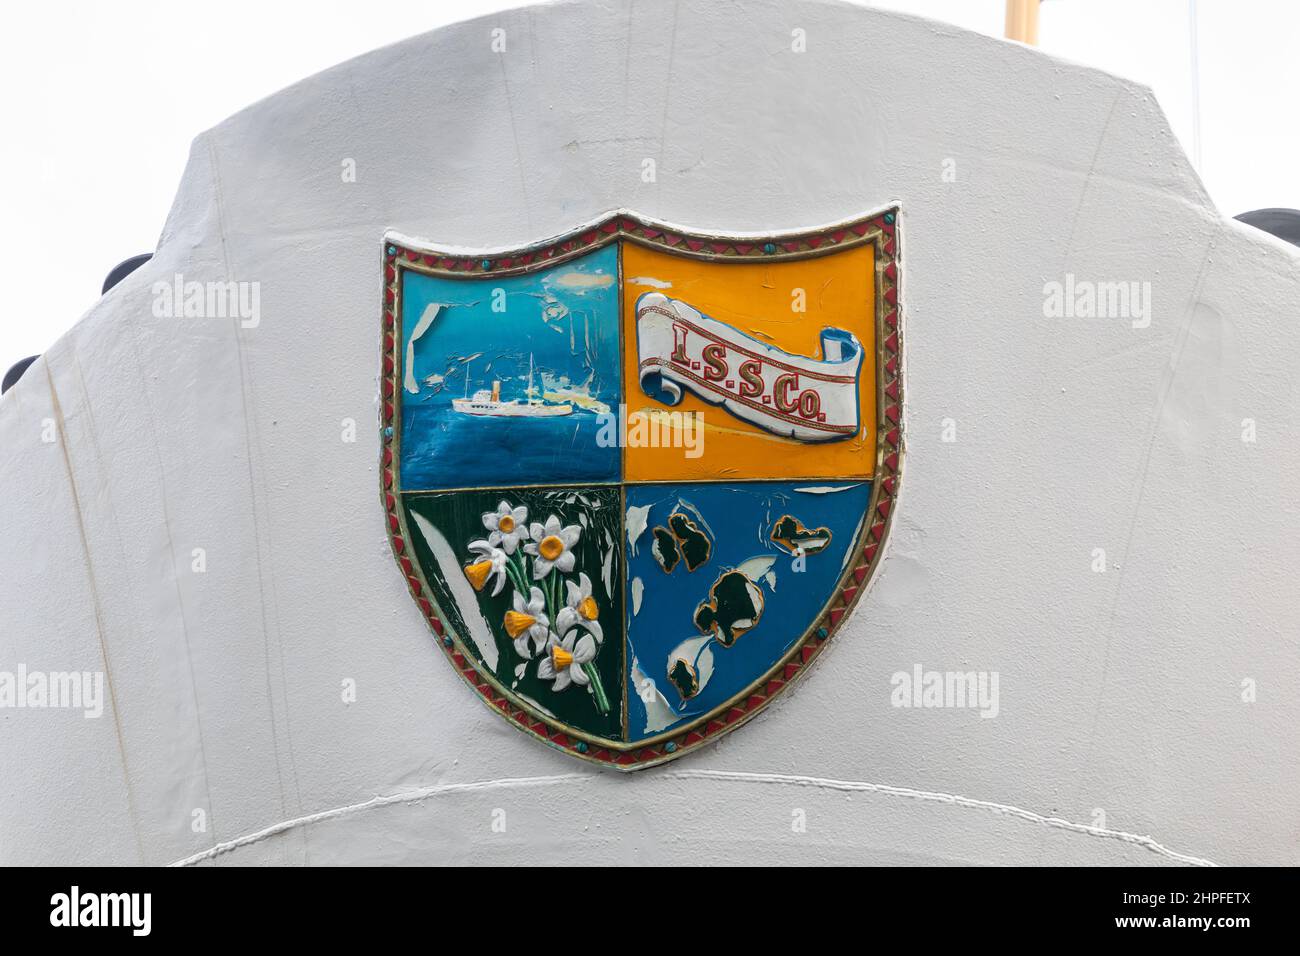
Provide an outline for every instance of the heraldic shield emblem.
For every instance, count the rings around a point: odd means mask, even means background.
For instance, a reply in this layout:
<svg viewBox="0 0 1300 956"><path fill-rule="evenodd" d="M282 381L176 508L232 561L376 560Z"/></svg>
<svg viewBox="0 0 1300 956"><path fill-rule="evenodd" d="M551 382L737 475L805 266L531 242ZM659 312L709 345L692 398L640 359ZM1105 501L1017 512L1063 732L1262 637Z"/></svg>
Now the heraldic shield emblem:
<svg viewBox="0 0 1300 956"><path fill-rule="evenodd" d="M466 253L390 233L383 246L384 275L381 492L397 564L447 658L485 703L530 736L582 759L626 770L649 766L683 755L749 720L812 664L856 601L880 557L898 491L902 453L898 210L893 208L813 231L756 236L695 233L621 212L529 248Z"/></svg>

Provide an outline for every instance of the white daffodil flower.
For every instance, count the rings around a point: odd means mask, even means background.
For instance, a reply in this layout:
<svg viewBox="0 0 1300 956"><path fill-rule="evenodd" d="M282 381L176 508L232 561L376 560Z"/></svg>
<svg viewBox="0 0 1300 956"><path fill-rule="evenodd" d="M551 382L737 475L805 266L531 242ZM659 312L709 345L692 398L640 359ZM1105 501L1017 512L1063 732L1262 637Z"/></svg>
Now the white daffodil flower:
<svg viewBox="0 0 1300 956"><path fill-rule="evenodd" d="M495 581L491 595L495 596L499 594L503 587L507 578L506 565L508 557L504 551L494 546L488 540L479 540L469 543L469 549L478 555L477 559L465 568L465 575L476 591L481 591L490 579Z"/></svg>
<svg viewBox="0 0 1300 956"><path fill-rule="evenodd" d="M521 542L529 538L529 529L527 523L527 508L523 506L512 508L508 502L503 500L499 504L496 513L490 512L482 514L483 524L490 533L487 540L491 544L502 548L507 555L513 555Z"/></svg>
<svg viewBox="0 0 1300 956"><path fill-rule="evenodd" d="M571 549L576 545L581 533L580 525L572 525L562 528L558 517L552 515L547 518L545 525L535 522L531 526L530 532L533 541L525 546L525 552L535 556L533 567L533 578L539 580L547 576L553 567L566 574L575 567L576 558Z"/></svg>
<svg viewBox="0 0 1300 956"><path fill-rule="evenodd" d="M571 684L588 685L589 677L583 670L583 664L593 660L597 651L596 643L590 634L584 634L578 639L576 631L571 631L561 639L552 634L549 638L545 654L538 666L538 677L554 681L553 691L561 692Z"/></svg>
<svg viewBox="0 0 1300 956"><path fill-rule="evenodd" d="M549 634L549 621L545 611L545 599L541 590L533 586L527 603L517 589L513 594L513 610L505 612L504 627L508 634L513 640L516 651L522 658L530 658L541 652L547 642ZM530 637L533 647L529 647Z"/></svg>
<svg viewBox="0 0 1300 956"><path fill-rule="evenodd" d="M598 619L599 607L592 594L592 583L585 571L579 573L580 585L566 580L567 597L565 606L557 613L556 628L559 633L565 634L576 626L580 626L593 636L598 644L603 642L603 632Z"/></svg>

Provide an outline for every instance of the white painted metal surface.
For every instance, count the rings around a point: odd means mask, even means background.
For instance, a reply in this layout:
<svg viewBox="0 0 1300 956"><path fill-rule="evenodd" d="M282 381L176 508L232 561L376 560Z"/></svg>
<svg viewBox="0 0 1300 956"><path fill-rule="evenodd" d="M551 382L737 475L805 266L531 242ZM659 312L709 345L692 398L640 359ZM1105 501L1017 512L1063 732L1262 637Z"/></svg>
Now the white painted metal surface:
<svg viewBox="0 0 1300 956"><path fill-rule="evenodd" d="M155 259L106 296L0 401L1 669L106 671L110 697L99 720L68 710L0 709L0 863L659 862L1296 863L1300 804L1300 619L1293 585L1300 531L1295 371L1300 352L1297 252L1214 211L1146 89L1038 52L925 21L835 3L606 2L534 7L420 36L308 79L199 136ZM388 552L376 488L380 239L391 228L458 246L518 245L620 206L698 228L740 232L815 226L894 199L903 203L908 449L900 510L880 575L817 669L757 720L706 752L640 775L599 774L536 745L487 712L436 652ZM915 667L999 672L999 715L891 707L891 675ZM157 318L152 287L183 278L259 283L260 320ZM1046 318L1044 283L1150 282L1150 320ZM71 226L32 238L60 257L82 255ZM1242 442L1243 419L1254 419L1258 441Z"/></svg>

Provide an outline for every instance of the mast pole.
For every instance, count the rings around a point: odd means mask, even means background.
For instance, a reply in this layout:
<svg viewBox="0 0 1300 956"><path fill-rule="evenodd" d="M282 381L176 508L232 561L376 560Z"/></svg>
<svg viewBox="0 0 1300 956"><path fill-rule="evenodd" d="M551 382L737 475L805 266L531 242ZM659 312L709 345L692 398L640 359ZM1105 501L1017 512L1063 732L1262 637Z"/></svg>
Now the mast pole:
<svg viewBox="0 0 1300 956"><path fill-rule="evenodd" d="M1036 46L1038 42L1038 32L1040 0L1007 0L1005 38Z"/></svg>

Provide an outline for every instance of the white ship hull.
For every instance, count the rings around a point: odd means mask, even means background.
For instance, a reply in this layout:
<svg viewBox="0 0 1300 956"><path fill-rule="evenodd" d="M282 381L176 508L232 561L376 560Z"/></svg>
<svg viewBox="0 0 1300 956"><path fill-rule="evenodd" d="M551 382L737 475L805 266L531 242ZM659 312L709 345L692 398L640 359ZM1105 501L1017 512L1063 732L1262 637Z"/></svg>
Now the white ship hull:
<svg viewBox="0 0 1300 956"><path fill-rule="evenodd" d="M489 417L555 417L569 415L573 410L572 404L536 404L517 402L482 402L471 399L453 399L453 408L457 413Z"/></svg>

